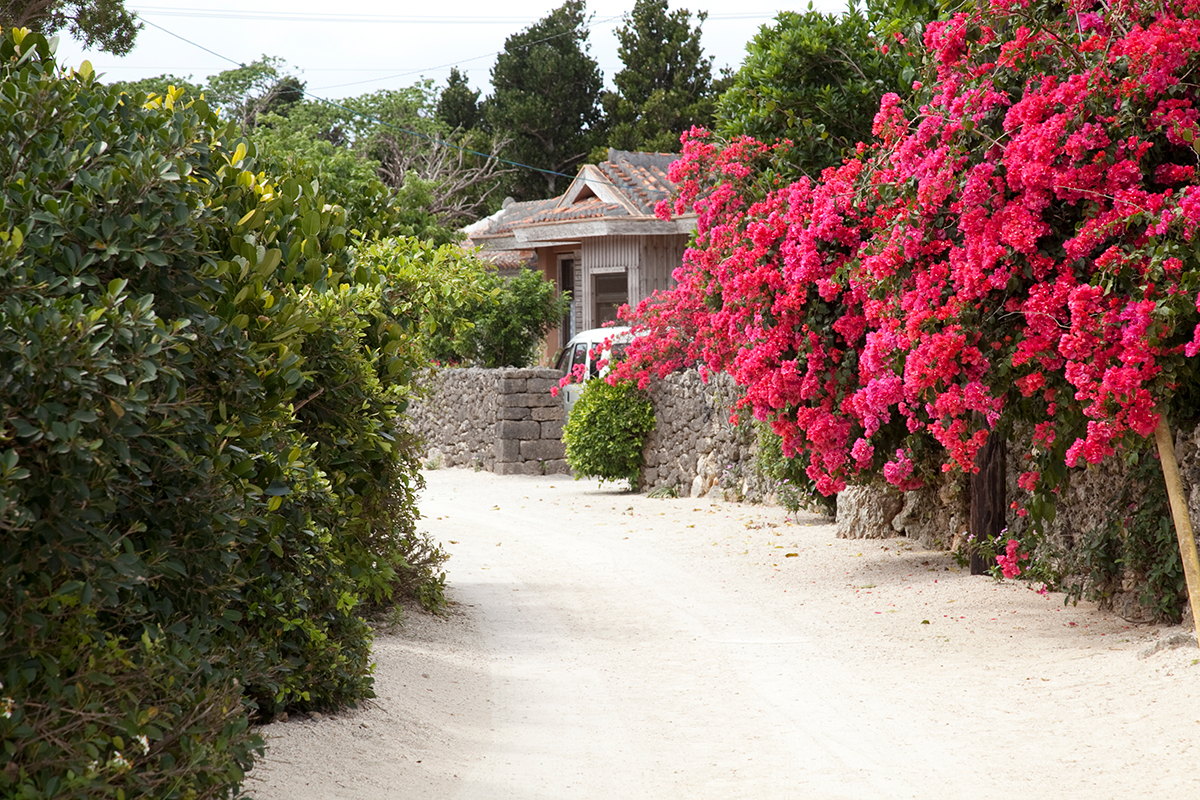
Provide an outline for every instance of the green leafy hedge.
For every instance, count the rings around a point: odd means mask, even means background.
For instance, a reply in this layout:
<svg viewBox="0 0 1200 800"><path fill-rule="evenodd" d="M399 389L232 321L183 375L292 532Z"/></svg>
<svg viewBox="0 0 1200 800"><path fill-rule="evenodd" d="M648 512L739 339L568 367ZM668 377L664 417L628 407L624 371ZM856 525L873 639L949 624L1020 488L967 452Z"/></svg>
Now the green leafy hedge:
<svg viewBox="0 0 1200 800"><path fill-rule="evenodd" d="M585 383L564 427L563 434L567 460L577 479L586 476L612 481L627 479L632 489L637 487L644 462L645 438L655 427L654 409L648 397L631 382L616 382L611 384L600 378Z"/></svg>
<svg viewBox="0 0 1200 800"><path fill-rule="evenodd" d="M486 368L527 367L537 362L546 334L559 325L570 309L570 293L558 293L554 284L537 271L523 268L513 277L504 277L491 270L484 271L472 279L477 294L465 304L463 315L470 323L434 339L433 357L444 363L456 364L463 363Z"/></svg>
<svg viewBox="0 0 1200 800"><path fill-rule="evenodd" d="M439 601L442 551L416 531L418 476L414 446L399 421L425 358L413 309L396 300L389 282L388 246L419 260L453 260L448 251L400 241L354 251L344 210L327 202L311 172L277 176L256 171L255 148L199 101L175 93L129 96L98 83L89 66L62 73L41 35L9 30L0 41L0 432L0 797L223 797L235 793L262 742L248 730L251 714L340 705L373 696L365 609L404 589Z"/></svg>

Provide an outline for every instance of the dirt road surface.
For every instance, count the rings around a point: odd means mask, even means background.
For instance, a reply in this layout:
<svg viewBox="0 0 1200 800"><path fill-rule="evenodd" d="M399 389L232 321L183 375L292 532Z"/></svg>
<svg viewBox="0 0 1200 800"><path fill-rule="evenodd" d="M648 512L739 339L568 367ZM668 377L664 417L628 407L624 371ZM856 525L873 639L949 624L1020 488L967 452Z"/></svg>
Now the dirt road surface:
<svg viewBox="0 0 1200 800"><path fill-rule="evenodd" d="M258 800L362 799L563 800L578 798L826 800L1046 798L1065 799L1200 798L1200 651L1185 629L1132 624L1085 603L1064 607L1062 594L1039 595L1028 583L969 576L947 554L922 551L906 540L837 540L827 519L777 509L700 499L655 499L561 476L511 477L450 469L429 471L422 506L425 527L454 554L447 566L451 612L442 619L409 609L403 623L376 636L378 698L362 708L333 715L298 715L263 727L269 751L245 787Z"/></svg>

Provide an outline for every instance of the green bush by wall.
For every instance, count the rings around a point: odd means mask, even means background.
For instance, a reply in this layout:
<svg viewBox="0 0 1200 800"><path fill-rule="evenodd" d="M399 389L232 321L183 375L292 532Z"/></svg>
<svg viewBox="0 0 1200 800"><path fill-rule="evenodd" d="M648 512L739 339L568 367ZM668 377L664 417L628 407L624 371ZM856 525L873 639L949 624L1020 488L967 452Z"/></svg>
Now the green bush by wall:
<svg viewBox="0 0 1200 800"><path fill-rule="evenodd" d="M62 73L42 36L8 29L0 43L0 480L0 797L224 797L234 794L261 743L249 730L251 714L348 704L372 695L366 608L407 589L439 601L441 551L416 532L416 450L398 422L426 353L414 344L412 313L389 298L386 264L352 249L344 210L328 203L310 174L275 176L256 171L254 147L206 107L179 94L130 97L98 83L89 66ZM429 258L436 252L419 244L392 243Z"/></svg>
<svg viewBox="0 0 1200 800"><path fill-rule="evenodd" d="M610 481L627 480L632 489L636 489L644 462L643 451L647 434L655 428L655 418L651 400L631 382L608 383L600 378L586 382L565 424L562 437L566 451L566 459L577 478L588 476Z"/></svg>

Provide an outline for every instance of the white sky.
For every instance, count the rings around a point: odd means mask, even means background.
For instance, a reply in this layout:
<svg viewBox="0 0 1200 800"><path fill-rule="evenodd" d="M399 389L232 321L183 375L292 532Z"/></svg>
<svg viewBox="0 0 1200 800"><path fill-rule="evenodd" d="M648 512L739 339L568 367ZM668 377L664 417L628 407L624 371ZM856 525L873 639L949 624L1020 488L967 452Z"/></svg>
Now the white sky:
<svg viewBox="0 0 1200 800"><path fill-rule="evenodd" d="M411 85L424 76L444 85L451 66L459 66L473 87L488 95L490 70L507 37L531 25L561 4L562 0L508 0L502 3L479 0L444 0L440 3L388 2L384 0L351 0L340 5L304 0L151 0L152 4L126 0L146 23L132 52L121 59L102 52L88 52L64 34L58 49L59 64L75 67L85 58L109 80L134 80L168 73L200 82L213 74L267 55L282 57L314 95L333 99ZM671 0L670 9L708 10L709 16L702 29L706 55L715 56L714 67L739 67L748 41L781 10L804 10L808 4L785 5L776 0ZM587 7L591 14L590 53L598 60L607 85L620 68L615 31L635 0L589 0ZM813 0L816 10L839 13L847 7L845 0Z"/></svg>

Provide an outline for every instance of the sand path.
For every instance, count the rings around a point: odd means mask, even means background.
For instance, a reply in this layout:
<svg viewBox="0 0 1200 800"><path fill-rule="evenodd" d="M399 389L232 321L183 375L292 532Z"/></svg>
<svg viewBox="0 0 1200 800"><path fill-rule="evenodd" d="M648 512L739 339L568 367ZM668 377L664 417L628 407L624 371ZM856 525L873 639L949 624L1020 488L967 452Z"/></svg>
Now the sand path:
<svg viewBox="0 0 1200 800"><path fill-rule="evenodd" d="M1023 582L968 576L945 554L919 550L906 540L839 541L827 521L804 514L790 520L782 509L694 499L653 499L559 476L509 477L451 469L428 472L422 506L425 527L454 554L447 566L451 614L438 619L410 609L403 624L376 637L378 699L359 710L265 725L269 751L245 788L258 800L365 799L558 800L568 798L730 799L1087 798L1200 797L1200 654L1194 644L1147 653L1183 629L1133 625L1084 603L1064 608L1062 595L1039 595Z"/></svg>

